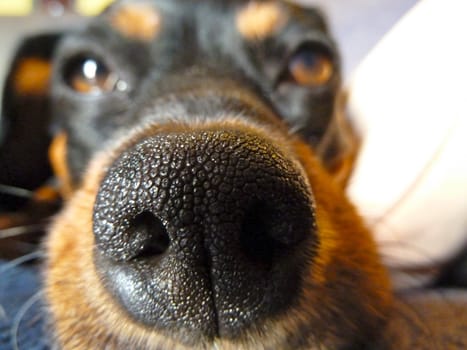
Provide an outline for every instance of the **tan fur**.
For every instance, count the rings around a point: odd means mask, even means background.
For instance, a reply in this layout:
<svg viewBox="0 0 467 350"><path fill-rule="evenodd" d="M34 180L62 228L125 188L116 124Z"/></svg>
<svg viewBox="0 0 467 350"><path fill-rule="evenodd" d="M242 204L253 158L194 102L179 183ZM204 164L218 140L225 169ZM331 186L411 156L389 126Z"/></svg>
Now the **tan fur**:
<svg viewBox="0 0 467 350"><path fill-rule="evenodd" d="M57 191L57 189L51 186L46 185L41 187L34 191L33 198L33 200L39 202L49 202L58 201L60 197L60 195Z"/></svg>
<svg viewBox="0 0 467 350"><path fill-rule="evenodd" d="M48 61L38 58L26 58L19 62L13 77L13 87L16 93L20 95L35 95L41 96L47 92L51 73L51 67Z"/></svg>
<svg viewBox="0 0 467 350"><path fill-rule="evenodd" d="M73 187L67 164L67 135L62 132L54 137L49 148L49 160L51 164L52 168L60 183L60 191L61 195L65 198L69 198L72 192Z"/></svg>
<svg viewBox="0 0 467 350"><path fill-rule="evenodd" d="M308 344L302 343L307 349L332 349L342 347L351 335L364 333L380 326L391 304L390 286L385 272L379 262L375 246L358 216L343 194L341 189L322 168L309 147L297 139L290 139L281 132L257 125L249 124L238 118L227 118L221 122L199 123L194 125L178 124L159 126L149 126L120 141L109 150L96 157L88 170L83 186L75 194L53 226L46 244L48 255L45 290L58 343L65 349L101 349L105 348L150 349L185 349L182 345L176 344L167 336L131 320L106 291L99 278L93 263L94 237L92 231L92 214L94 202L100 182L108 167L121 151L146 135L164 131L205 130L237 130L256 135L275 146L288 158L298 165L309 182L314 197L318 234L320 243L317 255L306 278L300 302L276 319L271 319L249 331L240 343L231 343L220 339L199 348L226 349L286 349L297 335L309 334ZM354 313L363 316L363 321L354 317Z"/></svg>
<svg viewBox="0 0 467 350"><path fill-rule="evenodd" d="M236 20L236 28L241 35L248 40L260 40L264 39L280 30L287 22L288 20L285 10L280 4L274 1L268 1L264 2L256 1L251 1L237 12L235 20Z"/></svg>
<svg viewBox="0 0 467 350"><path fill-rule="evenodd" d="M126 37L144 41L150 41L156 38L161 28L161 19L159 14L155 7L148 3L134 3L130 4L123 4L111 12L110 18L110 22L114 29L116 30Z"/></svg>

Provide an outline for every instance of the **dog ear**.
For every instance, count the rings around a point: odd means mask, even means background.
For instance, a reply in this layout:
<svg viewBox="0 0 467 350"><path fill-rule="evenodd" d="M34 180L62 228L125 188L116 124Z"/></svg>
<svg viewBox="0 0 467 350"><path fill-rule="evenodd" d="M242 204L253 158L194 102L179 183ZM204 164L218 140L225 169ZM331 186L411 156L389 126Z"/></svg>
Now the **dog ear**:
<svg viewBox="0 0 467 350"><path fill-rule="evenodd" d="M49 82L51 74L51 60L57 43L62 35L57 33L33 35L23 40L18 47L7 74L2 99L0 134L0 202L0 211L14 210L22 206L28 200L21 197L21 190L33 191L45 183L53 175L48 159L48 150L51 140L50 132L51 112L49 88Z"/></svg>
<svg viewBox="0 0 467 350"><path fill-rule="evenodd" d="M345 93L341 92L337 98L336 111L323 137L320 141L316 148L316 153L334 179L341 187L345 188L352 174L360 145L360 139L357 132L353 126L346 111L347 97Z"/></svg>

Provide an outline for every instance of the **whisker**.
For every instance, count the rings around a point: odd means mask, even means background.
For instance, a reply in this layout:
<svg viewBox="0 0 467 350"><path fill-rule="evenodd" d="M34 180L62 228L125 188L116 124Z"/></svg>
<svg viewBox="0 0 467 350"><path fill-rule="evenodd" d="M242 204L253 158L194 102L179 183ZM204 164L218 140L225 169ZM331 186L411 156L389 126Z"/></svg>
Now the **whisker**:
<svg viewBox="0 0 467 350"><path fill-rule="evenodd" d="M424 261L420 263L423 266L438 267L444 262L439 258L437 258L431 255L429 251L418 245L410 242L406 242L401 239L400 241L385 241L381 240L376 243L378 243L380 255L384 258L385 261L390 261L394 263L398 263L402 252L406 253L406 254L410 253L412 257L419 258ZM413 263L410 265L414 265Z"/></svg>
<svg viewBox="0 0 467 350"><path fill-rule="evenodd" d="M26 198L32 198L34 194L32 191L25 189L13 186L2 184L0 184L0 193L2 193L10 195L17 197Z"/></svg>
<svg viewBox="0 0 467 350"><path fill-rule="evenodd" d="M26 262L33 261L31 260L39 259L44 257L44 252L39 250L25 255L11 261L5 264L4 265L0 270L0 275L1 275L9 270L18 266Z"/></svg>
<svg viewBox="0 0 467 350"><path fill-rule="evenodd" d="M291 126L288 130L288 134L292 136L298 134L303 128L303 126L297 125L293 125L295 126Z"/></svg>
<svg viewBox="0 0 467 350"><path fill-rule="evenodd" d="M6 320L7 318L6 312L3 306L0 303L0 320Z"/></svg>
<svg viewBox="0 0 467 350"><path fill-rule="evenodd" d="M374 237L379 248L380 255L385 258L386 261L390 261L397 263L402 251L403 251L424 260L423 264L421 265L438 266L443 263L443 261L430 255L430 251L416 243L411 243L411 239L416 238L423 233L416 233L409 235L404 231L396 229L388 222L386 218L379 218L374 221L368 223L369 228L373 231L375 231L373 227L378 225L386 230L390 238L382 238Z"/></svg>
<svg viewBox="0 0 467 350"><path fill-rule="evenodd" d="M8 228L6 229L0 229L0 240L3 239L20 236L25 234L32 233L32 232L45 229L46 225L45 223L41 223L43 224L38 224L22 226Z"/></svg>
<svg viewBox="0 0 467 350"><path fill-rule="evenodd" d="M19 350L18 337L18 332L20 324L22 320L28 311L35 303L39 301L42 296L42 291L39 291L30 297L21 307L14 318L13 321L10 334L11 336L11 345L14 350Z"/></svg>

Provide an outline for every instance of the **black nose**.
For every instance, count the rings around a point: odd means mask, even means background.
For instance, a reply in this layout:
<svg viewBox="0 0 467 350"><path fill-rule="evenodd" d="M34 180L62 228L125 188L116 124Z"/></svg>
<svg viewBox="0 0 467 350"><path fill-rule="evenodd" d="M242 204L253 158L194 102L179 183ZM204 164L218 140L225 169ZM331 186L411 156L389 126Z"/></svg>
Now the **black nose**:
<svg viewBox="0 0 467 350"><path fill-rule="evenodd" d="M183 335L190 334L190 338L223 336L235 337L255 323L281 312L295 302L298 297L303 273L317 243L314 228L313 212L310 191L299 167L270 142L252 134L236 131L201 131L154 135L141 141L123 153L112 165L100 187L94 209L94 231L97 245L96 264L106 286L132 317L146 325Z"/></svg>

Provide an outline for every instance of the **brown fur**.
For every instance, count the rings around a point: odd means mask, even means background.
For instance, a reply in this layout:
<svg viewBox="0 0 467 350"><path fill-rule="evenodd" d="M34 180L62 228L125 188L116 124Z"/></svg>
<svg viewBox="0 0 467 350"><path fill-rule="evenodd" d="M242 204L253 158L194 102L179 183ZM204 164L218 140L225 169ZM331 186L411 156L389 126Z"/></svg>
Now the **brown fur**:
<svg viewBox="0 0 467 350"><path fill-rule="evenodd" d="M284 12L284 10L279 3L273 2L266 2L252 1L238 11L236 18L236 28L242 36L248 40L255 40L257 39L262 40L280 30L285 25L288 20L288 18Z"/></svg>
<svg viewBox="0 0 467 350"><path fill-rule="evenodd" d="M34 191L33 197L33 201L34 200L38 202L49 202L58 201L60 197L60 195L54 187L45 185L41 187Z"/></svg>
<svg viewBox="0 0 467 350"><path fill-rule="evenodd" d="M65 349L137 348L142 349L184 349L180 344L176 344L163 334L141 325L130 319L106 291L97 274L93 262L94 237L92 231L92 211L99 184L108 167L121 151L145 135L160 132L200 129L207 130L227 130L232 129L254 134L277 146L284 155L299 165L313 192L320 245L317 255L311 266L299 304L286 312L277 319L272 319L253 329L238 343L234 344L220 339L202 348L240 349L282 348L332 349L339 348L355 334L368 335L381 326L391 306L390 285L385 271L379 262L375 246L362 222L345 197L341 189L322 168L309 147L297 138L287 136L283 132L263 127L232 118L223 121L191 125L177 124L161 126L150 126L123 140L119 140L117 145L95 157L89 168L82 187L75 192L65 209L56 220L46 243L48 254L45 293L50 303L50 310L58 343ZM309 339L303 339L303 334L309 334Z"/></svg>
<svg viewBox="0 0 467 350"><path fill-rule="evenodd" d="M67 156L67 151L66 147L67 141L67 135L63 132L55 136L49 148L49 159L54 172L59 182L60 191L61 195L65 198L69 198L72 192L72 183L70 174L68 169L66 160Z"/></svg>
<svg viewBox="0 0 467 350"><path fill-rule="evenodd" d="M124 4L113 10L110 15L110 22L114 29L127 37L144 41L149 41L155 38L160 30L161 24L161 19L156 9L151 4L145 3L137 3L133 4Z"/></svg>

